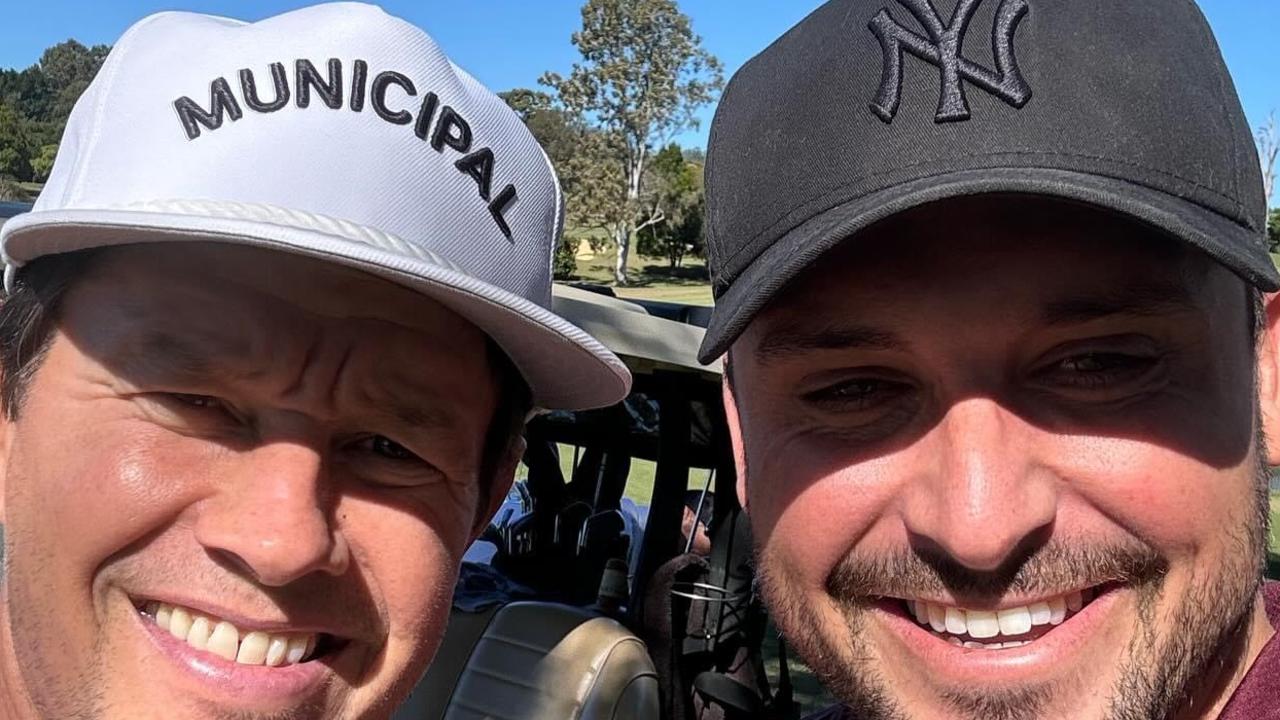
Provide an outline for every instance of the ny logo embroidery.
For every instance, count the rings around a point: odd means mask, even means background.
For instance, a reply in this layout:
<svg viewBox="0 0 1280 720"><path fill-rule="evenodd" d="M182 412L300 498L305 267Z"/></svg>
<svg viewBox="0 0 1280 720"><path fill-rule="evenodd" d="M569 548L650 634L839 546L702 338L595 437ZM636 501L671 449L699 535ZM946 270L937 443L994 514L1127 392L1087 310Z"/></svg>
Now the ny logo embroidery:
<svg viewBox="0 0 1280 720"><path fill-rule="evenodd" d="M869 23L870 30L880 42L883 52L883 72L880 87L870 108L884 123L891 123L899 107L902 85L904 51L939 68L941 75L941 91L935 121L939 123L961 121L970 119L970 111L963 81L972 83L1016 108L1021 108L1030 100L1032 92L1020 73L1013 48L1013 38L1019 24L1029 11L1027 0L1001 0L992 31L992 44L996 65L995 72L960 55L969 25L982 0L959 0L950 23L945 26L931 0L898 0L916 19L928 35L923 36L898 23L885 7Z"/></svg>

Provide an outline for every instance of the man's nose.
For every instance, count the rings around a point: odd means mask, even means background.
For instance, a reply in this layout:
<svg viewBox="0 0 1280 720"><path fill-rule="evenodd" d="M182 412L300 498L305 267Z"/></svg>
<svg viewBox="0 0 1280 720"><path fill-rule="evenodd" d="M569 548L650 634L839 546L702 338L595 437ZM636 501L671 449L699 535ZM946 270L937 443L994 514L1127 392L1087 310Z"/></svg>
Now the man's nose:
<svg viewBox="0 0 1280 720"><path fill-rule="evenodd" d="M970 398L954 404L931 434L933 439L923 447L919 473L910 482L904 504L906 528L917 538L933 544L961 566L980 571L994 571L1052 524L1057 511L1057 484L1053 473L1035 458L1034 427L989 398Z"/></svg>
<svg viewBox="0 0 1280 720"><path fill-rule="evenodd" d="M342 534L333 526L329 504L324 453L299 442L275 442L257 447L232 460L227 467L229 476L217 478L218 491L201 504L196 523L197 540L207 548L242 569L264 585L282 586L315 571L339 576L346 571L349 560L349 549Z"/></svg>

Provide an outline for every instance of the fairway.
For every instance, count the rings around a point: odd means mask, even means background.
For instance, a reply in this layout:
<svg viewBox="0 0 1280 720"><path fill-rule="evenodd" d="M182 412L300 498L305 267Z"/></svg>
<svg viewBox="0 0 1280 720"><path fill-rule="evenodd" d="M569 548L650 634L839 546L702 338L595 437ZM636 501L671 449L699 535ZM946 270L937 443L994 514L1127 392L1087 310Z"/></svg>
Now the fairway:
<svg viewBox="0 0 1280 720"><path fill-rule="evenodd" d="M704 258L686 257L679 268L670 268L667 258L631 255L629 267L629 285L616 287L613 278L613 269L616 259L616 250L611 247L602 249L597 253L592 252L588 243L583 242L576 258L576 272L571 282L583 282L612 287L619 297L707 306L712 305L712 294ZM568 235L584 239L591 233L569 229Z"/></svg>

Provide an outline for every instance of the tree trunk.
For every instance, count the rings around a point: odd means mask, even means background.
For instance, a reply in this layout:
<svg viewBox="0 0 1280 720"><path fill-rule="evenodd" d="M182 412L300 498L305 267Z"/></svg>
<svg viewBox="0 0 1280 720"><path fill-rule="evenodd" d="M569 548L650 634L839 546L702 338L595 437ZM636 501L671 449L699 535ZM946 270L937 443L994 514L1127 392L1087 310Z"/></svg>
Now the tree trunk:
<svg viewBox="0 0 1280 720"><path fill-rule="evenodd" d="M637 149L628 160L625 170L627 177L627 200L628 216L633 211L640 196L646 152L642 137L638 138L635 145ZM615 269L615 284L623 286L628 284L627 272L633 224L635 220L625 219L616 226L614 239L617 247L617 257Z"/></svg>
<svg viewBox="0 0 1280 720"><path fill-rule="evenodd" d="M627 269L630 247L630 228L626 223L616 226L614 239L617 250L615 269L615 284L621 286L628 285Z"/></svg>

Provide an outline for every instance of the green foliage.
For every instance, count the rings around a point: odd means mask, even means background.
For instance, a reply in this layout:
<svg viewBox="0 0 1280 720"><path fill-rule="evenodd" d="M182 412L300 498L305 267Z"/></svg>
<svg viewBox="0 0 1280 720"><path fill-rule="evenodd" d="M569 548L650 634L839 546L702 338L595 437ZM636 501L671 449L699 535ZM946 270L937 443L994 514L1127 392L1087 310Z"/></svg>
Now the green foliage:
<svg viewBox="0 0 1280 720"><path fill-rule="evenodd" d="M110 47L103 45L87 47L73 39L45 49L39 63L22 70L0 70L0 174L7 174L21 181L41 181L47 178L60 136L75 102L88 86L106 57Z"/></svg>
<svg viewBox="0 0 1280 720"><path fill-rule="evenodd" d="M11 106L0 103L0 175L6 176L20 180L30 180L31 174L30 158L33 149L30 137L30 122L21 117Z"/></svg>
<svg viewBox="0 0 1280 720"><path fill-rule="evenodd" d="M580 225L605 229L617 245L616 283L626 284L629 249L636 231L661 220L646 199L646 165L654 146L682 130L697 126L695 111L714 100L723 83L720 62L702 47L701 40L693 31L689 18L670 0L587 0L582 9L582 28L570 37L582 56L567 76L546 72L539 82L555 91L561 107L588 127L575 155L577 166L567 171L580 183L578 196L570 204L571 217Z"/></svg>
<svg viewBox="0 0 1280 720"><path fill-rule="evenodd" d="M1280 253L1280 208L1271 210L1268 217L1267 230L1267 235L1271 253Z"/></svg>
<svg viewBox="0 0 1280 720"><path fill-rule="evenodd" d="M686 255L700 256L704 253L703 220L705 201L701 163L689 161L685 152L673 142L654 156L649 166L650 179L648 183L650 203L660 214L661 219L648 225L637 237L637 248L641 254L665 257L672 269L680 267Z"/></svg>
<svg viewBox="0 0 1280 720"><path fill-rule="evenodd" d="M55 161L58 149L58 145L54 144L46 144L41 147L37 156L31 159L31 164L34 181L43 183L49 179Z"/></svg>
<svg viewBox="0 0 1280 720"><path fill-rule="evenodd" d="M554 280L571 280L576 278L577 274L576 252L579 242L566 234L561 237L560 241L553 254L552 271Z"/></svg>

